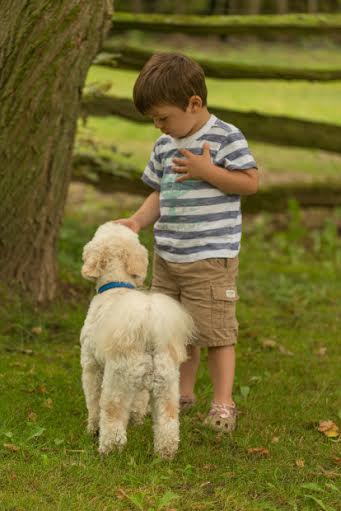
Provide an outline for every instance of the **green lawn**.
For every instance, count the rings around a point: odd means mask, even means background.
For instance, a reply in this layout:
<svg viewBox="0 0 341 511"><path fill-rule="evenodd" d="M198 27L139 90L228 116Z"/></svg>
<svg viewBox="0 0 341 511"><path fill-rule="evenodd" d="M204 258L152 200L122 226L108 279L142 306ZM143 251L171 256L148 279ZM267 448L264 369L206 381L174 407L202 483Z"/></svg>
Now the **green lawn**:
<svg viewBox="0 0 341 511"><path fill-rule="evenodd" d="M323 83L271 81L233 81L208 79L209 105L220 106L244 111L253 110L263 113L288 116L309 120L339 124L341 117L341 82ZM339 155L312 148L308 149L279 146L247 140L261 170L262 186L276 183L321 181L339 179L341 168L341 159ZM155 141L160 133L151 125L141 125L116 117L97 118L91 117L87 120L87 127L79 129L79 135L96 139L107 144L116 146L119 151L130 153L130 162L142 171L147 161ZM110 94L131 98L133 85L138 73L132 71L112 70L97 66L91 66L86 84L107 82L111 84ZM239 52L244 51L252 61L252 48L259 50L266 43L254 43L236 48ZM315 55L315 50L326 56L328 48L333 53L337 46L332 43L305 53ZM275 45L273 51L278 53L277 57L287 55L284 50L289 48ZM302 43L297 49L303 60L304 50L309 49L309 42ZM274 52L271 58L276 58ZM271 50L269 43L267 48Z"/></svg>
<svg viewBox="0 0 341 511"><path fill-rule="evenodd" d="M203 45L203 38L198 36L179 34L156 34L138 31L132 31L121 35L117 35L111 39L118 44L128 44L145 48L151 51L177 51L196 58L208 58L212 60L223 60L228 62L258 65L273 65L294 68L340 69L340 44L325 37L310 37L295 38L288 42L278 40L264 41L253 39L251 33L249 38L235 37L225 40L215 36L206 37Z"/></svg>
<svg viewBox="0 0 341 511"><path fill-rule="evenodd" d="M341 82L324 83L299 81L295 82L250 80L222 80L206 79L208 91L208 104L212 106L223 107L243 111L256 111L261 113L279 115L314 121L321 121L333 124L341 124ZM131 98L133 86L138 73L133 71L115 70L99 66L92 66L89 71L86 83L101 82L111 82L112 86L109 93L117 96Z"/></svg>
<svg viewBox="0 0 341 511"><path fill-rule="evenodd" d="M259 215L254 218L246 218L241 256L239 317L240 331L235 389L235 397L241 412L238 429L232 436L222 436L205 429L201 422L209 406L211 391L204 353L197 383L198 407L181 419L181 447L174 462L162 461L153 456L151 424L149 418L144 425L130 428L128 445L122 454L114 453L104 459L99 458L91 439L85 433L86 410L80 382L79 333L93 290L91 284L82 281L79 275L82 245L88 241L97 225L106 220L129 214L140 202L135 198L133 203L125 196L102 197L89 188L72 186L58 248L64 291L48 309L36 309L18 298L14 291L1 288L0 313L0 390L1 394L0 409L0 507L1 511L44 511L48 509L63 511L175 510L180 511L337 510L340 496L337 468L340 461L340 442L329 439L317 430L319 421L330 419L340 424L341 412L339 381L340 355L338 347L341 326L339 273L341 264L341 249L335 226L336 221L340 222L340 212L329 212L319 228L306 228L294 203L286 216ZM152 239L150 230L141 237L150 250ZM263 455L250 452L251 448L264 448ZM273 347L265 347L268 340L274 341Z"/></svg>
<svg viewBox="0 0 341 511"><path fill-rule="evenodd" d="M266 186L271 183L293 181L300 182L321 181L339 179L341 174L341 156L316 149L306 149L271 145L248 140L251 150L260 168L262 180L262 186ZM86 128L79 122L78 136L100 142L110 146L116 146L119 151L130 154L128 160L135 167L143 170L147 162L154 144L160 133L152 124L142 125L117 117L112 116L103 118L97 117L91 117L87 119Z"/></svg>

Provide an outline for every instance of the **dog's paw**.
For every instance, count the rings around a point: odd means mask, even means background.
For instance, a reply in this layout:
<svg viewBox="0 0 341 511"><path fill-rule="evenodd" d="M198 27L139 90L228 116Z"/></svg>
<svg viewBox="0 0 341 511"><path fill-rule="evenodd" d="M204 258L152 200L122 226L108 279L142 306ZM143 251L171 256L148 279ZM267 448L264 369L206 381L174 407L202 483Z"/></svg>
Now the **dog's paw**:
<svg viewBox="0 0 341 511"><path fill-rule="evenodd" d="M178 448L177 444L176 446L171 446L160 448L155 448L155 454L166 460L172 460L175 456L177 452Z"/></svg>
<svg viewBox="0 0 341 511"><path fill-rule="evenodd" d="M127 441L126 432L120 429L115 430L117 431L111 431L110 434L100 434L98 452L101 454L109 454L112 450L122 451Z"/></svg>
<svg viewBox="0 0 341 511"><path fill-rule="evenodd" d="M98 439L99 435L99 427L98 422L88 422L87 429L88 434L91 435L94 439Z"/></svg>

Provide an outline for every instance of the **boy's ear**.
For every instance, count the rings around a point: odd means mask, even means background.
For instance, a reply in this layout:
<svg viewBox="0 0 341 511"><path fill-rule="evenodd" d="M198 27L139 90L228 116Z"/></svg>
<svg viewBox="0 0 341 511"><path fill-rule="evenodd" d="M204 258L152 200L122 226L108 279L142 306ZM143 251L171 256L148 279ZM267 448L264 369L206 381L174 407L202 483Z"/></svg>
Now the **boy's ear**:
<svg viewBox="0 0 341 511"><path fill-rule="evenodd" d="M192 113L196 112L198 109L202 108L203 104L201 97L197 95L194 95L189 99L189 103L190 109Z"/></svg>

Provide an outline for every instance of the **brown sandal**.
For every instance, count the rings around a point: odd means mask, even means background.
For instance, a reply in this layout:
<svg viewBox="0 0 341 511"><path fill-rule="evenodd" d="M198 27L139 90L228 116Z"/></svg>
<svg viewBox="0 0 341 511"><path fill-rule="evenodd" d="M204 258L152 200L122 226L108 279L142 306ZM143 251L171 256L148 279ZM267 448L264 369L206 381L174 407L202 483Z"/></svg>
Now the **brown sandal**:
<svg viewBox="0 0 341 511"><path fill-rule="evenodd" d="M181 413L185 413L189 411L195 404L196 403L196 399L195 397L185 396L181 396L180 399L180 411Z"/></svg>
<svg viewBox="0 0 341 511"><path fill-rule="evenodd" d="M235 405L218 404L212 403L210 411L203 423L216 431L223 432L229 432L234 431L236 427L237 415L237 409Z"/></svg>

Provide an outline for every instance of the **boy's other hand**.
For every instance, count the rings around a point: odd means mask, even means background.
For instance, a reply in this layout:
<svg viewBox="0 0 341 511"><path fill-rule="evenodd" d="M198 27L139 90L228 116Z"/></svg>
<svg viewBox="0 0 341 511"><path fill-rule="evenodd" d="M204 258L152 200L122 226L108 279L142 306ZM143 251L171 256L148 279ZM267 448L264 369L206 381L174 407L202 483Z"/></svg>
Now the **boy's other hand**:
<svg viewBox="0 0 341 511"><path fill-rule="evenodd" d="M190 179L200 179L204 180L208 173L209 169L212 164L210 153L210 146L206 142L203 146L203 151L202 155L195 155L186 149L179 149L179 152L184 155L184 158L173 158L173 164L172 169L176 172L183 175L177 178L175 182L181 182Z"/></svg>
<svg viewBox="0 0 341 511"><path fill-rule="evenodd" d="M139 233L140 229L140 227L139 223L135 220L131 218L124 218L126 219L121 219L115 220L112 222L117 223L123 225L129 228L136 233Z"/></svg>

